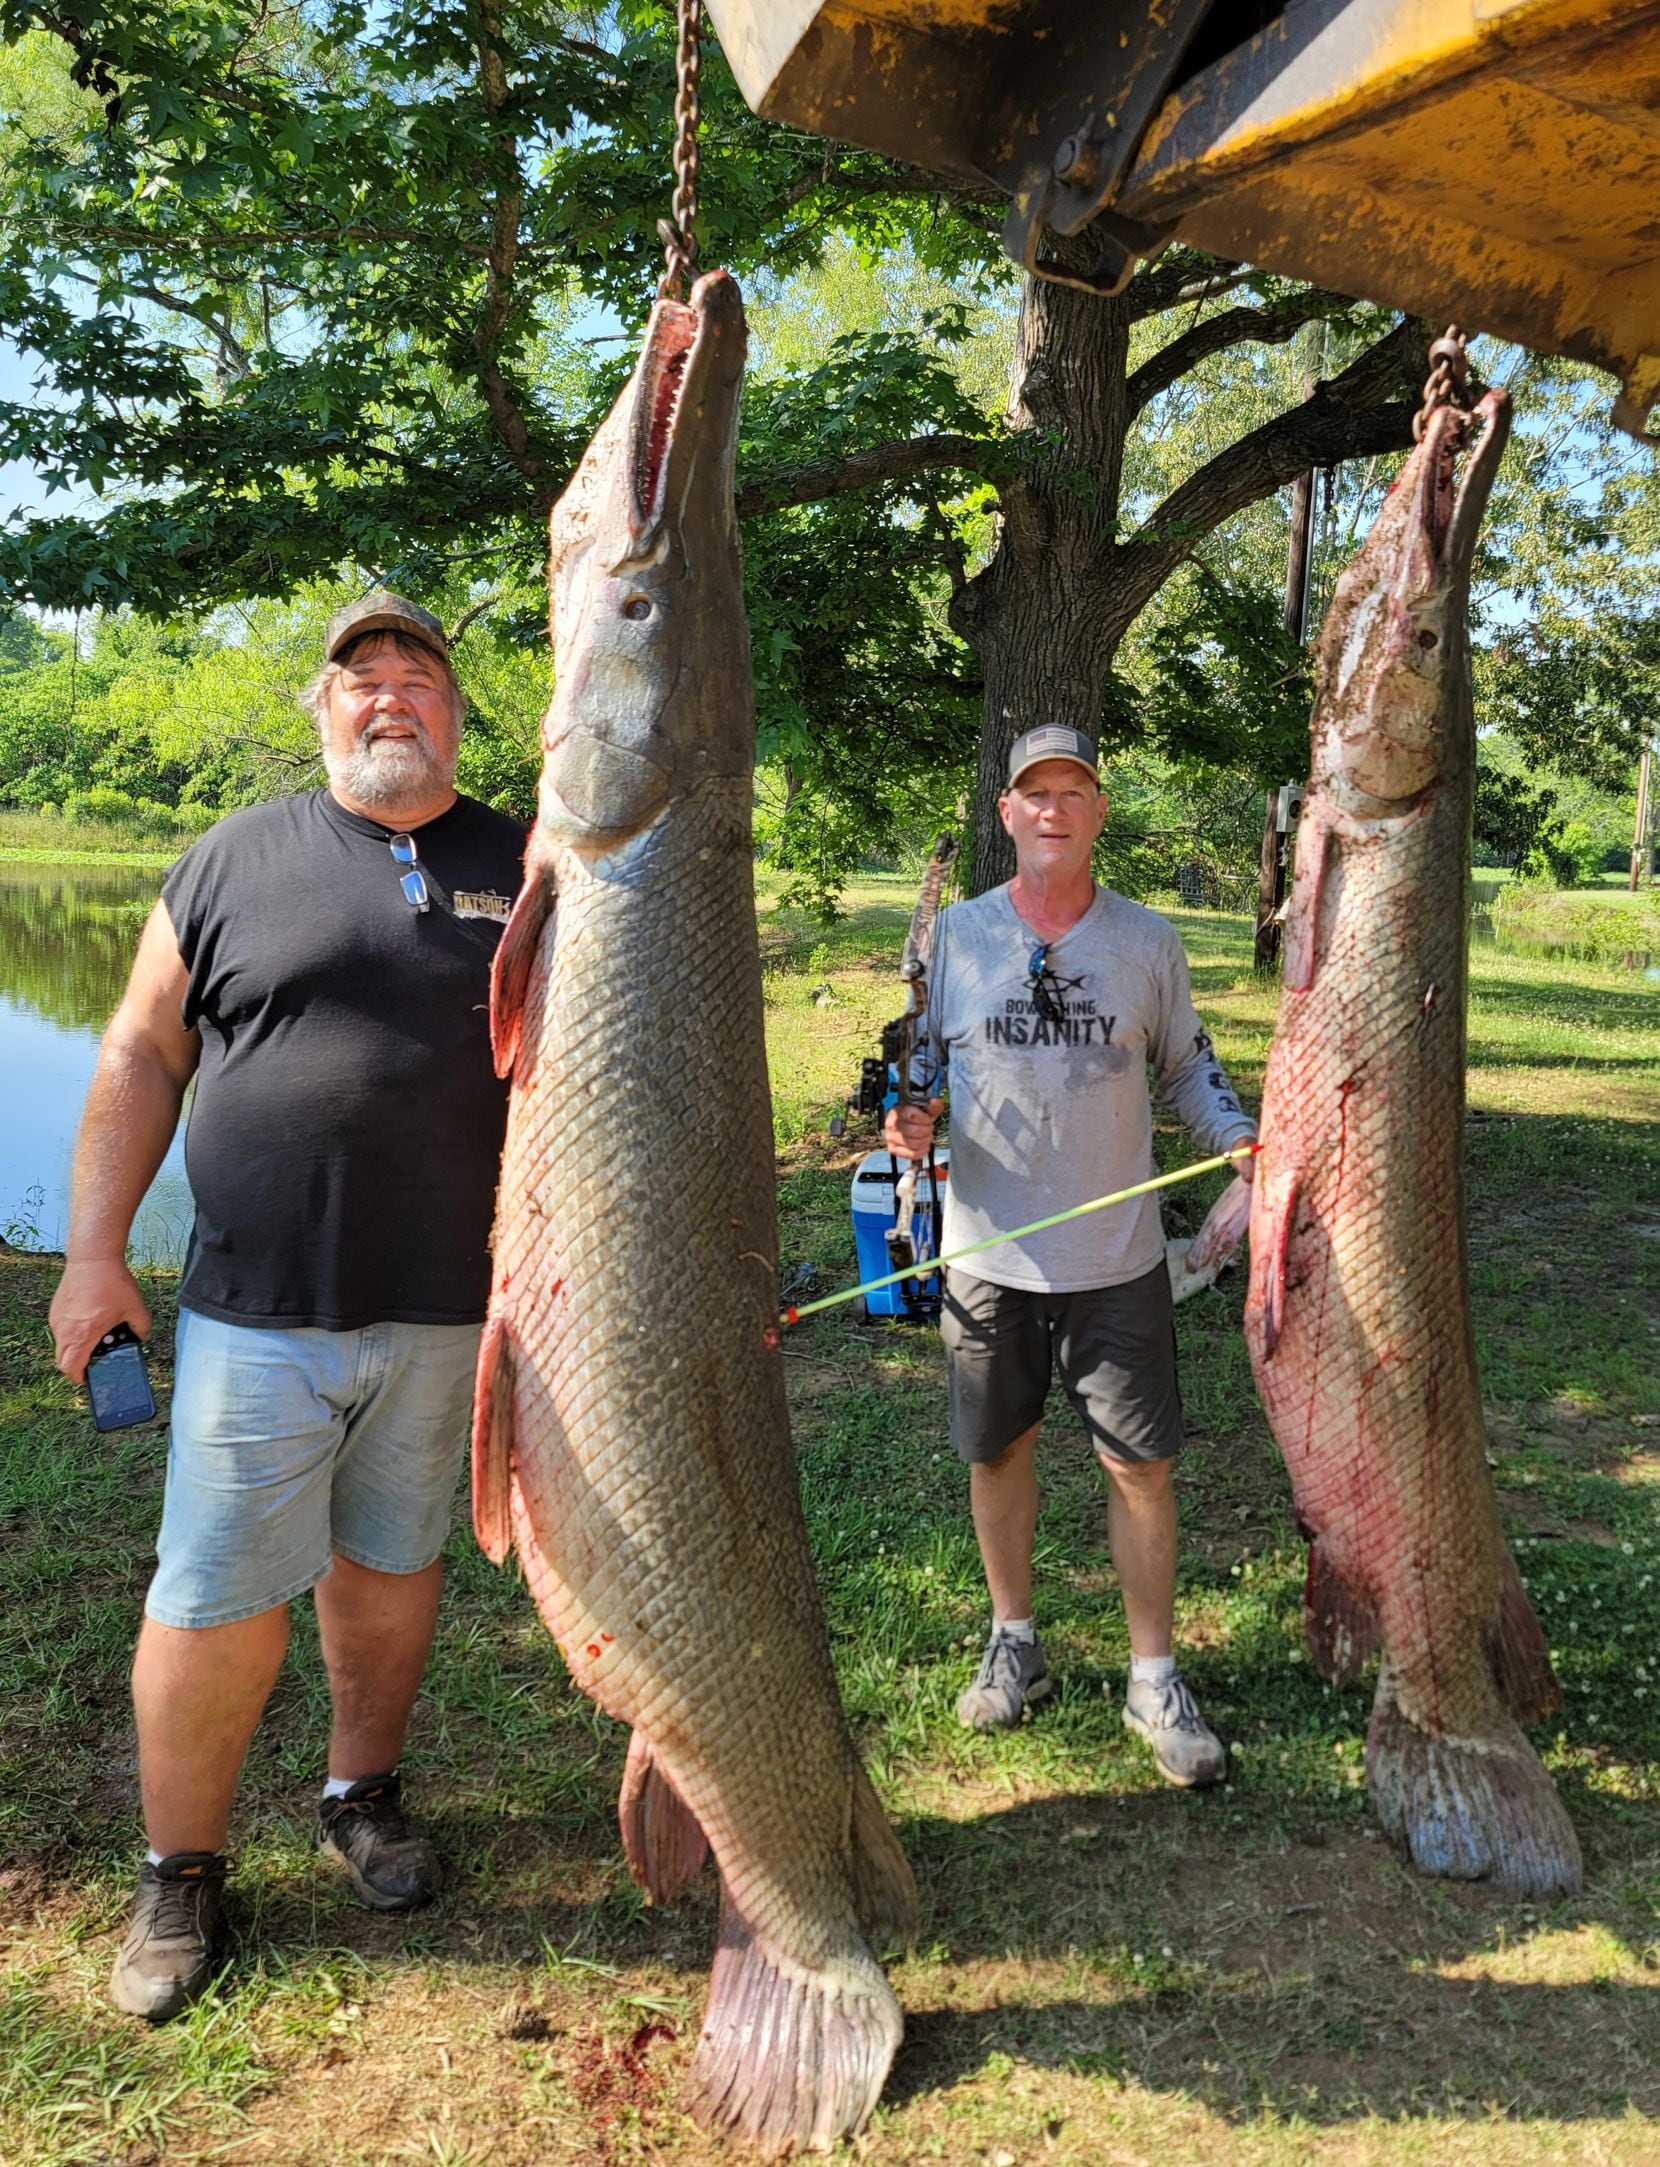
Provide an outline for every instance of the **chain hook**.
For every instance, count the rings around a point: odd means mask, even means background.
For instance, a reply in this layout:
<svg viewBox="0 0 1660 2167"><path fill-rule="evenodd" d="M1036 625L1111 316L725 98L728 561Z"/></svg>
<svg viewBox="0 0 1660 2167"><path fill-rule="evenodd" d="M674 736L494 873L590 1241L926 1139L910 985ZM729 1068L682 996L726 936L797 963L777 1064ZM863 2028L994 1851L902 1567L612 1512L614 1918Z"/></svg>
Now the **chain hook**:
<svg viewBox="0 0 1660 2167"><path fill-rule="evenodd" d="M1432 371L1422 387L1421 406L1411 422L1414 443L1421 441L1431 415L1442 406L1452 406L1465 413L1469 410L1468 381L1467 334L1454 323L1428 348Z"/></svg>
<svg viewBox="0 0 1660 2167"><path fill-rule="evenodd" d="M675 181L670 218L657 221L657 232L664 245L664 269L657 288L658 300L678 298L695 274L699 168L699 89L701 0L677 0L678 34L676 59L675 140L673 161Z"/></svg>

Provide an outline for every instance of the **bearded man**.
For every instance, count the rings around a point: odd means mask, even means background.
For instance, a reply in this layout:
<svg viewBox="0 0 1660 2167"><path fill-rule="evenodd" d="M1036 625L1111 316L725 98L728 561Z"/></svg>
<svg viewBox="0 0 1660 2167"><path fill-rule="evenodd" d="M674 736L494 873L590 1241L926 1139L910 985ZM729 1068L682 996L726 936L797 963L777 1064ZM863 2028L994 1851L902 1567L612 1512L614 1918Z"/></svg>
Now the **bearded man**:
<svg viewBox="0 0 1660 2167"><path fill-rule="evenodd" d="M148 1854L110 1988L117 2007L155 2022L173 2016L209 1983L217 1964L230 1808L247 1748L287 1650L289 1602L312 1591L333 1706L318 1842L371 1908L407 1911L435 1892L438 1864L401 1805L398 1760L434 1632L444 1543L466 1438L476 1347L489 1289L488 1242L507 1098L488 1045L489 968L518 883L524 827L453 787L464 707L440 621L407 599L382 591L339 612L328 625L323 669L303 698L318 726L328 788L243 809L216 825L173 866L143 932L129 985L103 1040L77 1143L66 1266L50 1312L60 1370L78 1381L102 1333L121 1320L146 1337L151 1318L124 1258L132 1221L196 1081L185 1150L196 1215L181 1285L166 1494L132 1676Z"/></svg>

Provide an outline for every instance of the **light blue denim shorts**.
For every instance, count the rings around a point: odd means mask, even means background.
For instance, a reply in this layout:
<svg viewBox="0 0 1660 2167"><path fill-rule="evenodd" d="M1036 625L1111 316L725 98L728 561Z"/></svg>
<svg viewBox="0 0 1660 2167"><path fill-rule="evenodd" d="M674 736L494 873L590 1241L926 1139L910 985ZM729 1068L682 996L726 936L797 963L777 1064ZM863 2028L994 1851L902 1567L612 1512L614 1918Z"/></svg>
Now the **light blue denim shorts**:
<svg viewBox="0 0 1660 2167"><path fill-rule="evenodd" d="M306 1592L329 1571L335 1553L374 1570L407 1575L431 1565L443 1547L467 1439L480 1326L383 1323L349 1331L235 1326L185 1309L179 1313L166 1484L156 1572L144 1606L149 1617L174 1627L204 1627L246 1620Z"/></svg>

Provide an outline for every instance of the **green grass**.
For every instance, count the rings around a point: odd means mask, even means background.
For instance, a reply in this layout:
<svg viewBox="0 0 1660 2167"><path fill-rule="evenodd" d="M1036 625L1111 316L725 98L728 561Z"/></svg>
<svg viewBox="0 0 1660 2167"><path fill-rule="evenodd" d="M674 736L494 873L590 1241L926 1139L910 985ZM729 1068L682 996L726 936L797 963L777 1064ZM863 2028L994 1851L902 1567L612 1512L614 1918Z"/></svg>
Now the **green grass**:
<svg viewBox="0 0 1660 2167"><path fill-rule="evenodd" d="M167 867L194 838L196 830L182 827L174 834L136 835L131 829L95 821L71 821L30 811L0 810L0 861L96 864L114 858L135 866Z"/></svg>
<svg viewBox="0 0 1660 2167"><path fill-rule="evenodd" d="M802 1480L849 1713L922 1884L923 1935L891 1968L909 2031L862 2159L1244 2167L1644 2162L1660 2157L1660 1659L1653 1633L1660 1559L1660 998L1629 973L1479 950L1475 964L1469 1129L1473 1296L1500 1503L1565 1687L1563 1708L1536 1736L1586 1843L1585 1896L1541 1907L1413 1878L1369 1828L1360 1763L1370 1690L1325 1688L1300 1648L1302 1549L1242 1351L1237 1281L1178 1313L1190 1449L1180 1468L1182 1660L1235 1757L1229 1788L1199 1799L1166 1792L1116 1718L1128 1648L1105 1543L1099 1482L1072 1418L1057 1404L1045 1449L1038 1605L1059 1689L1040 1717L1006 1738L970 1739L951 1718L986 1616L961 1474L946 1448L939 1349L932 1334L822 1317L785 1339ZM0 1272L0 2160L135 2160L713 2163L673 2103L700 2013L715 1919L708 1880L670 1911L648 1910L621 1867L613 1809L626 1740L573 1689L515 1574L492 1572L458 1519L444 1620L407 1764L413 1789L456 1878L433 1910L401 1922L358 1912L308 1851L327 1700L308 1618L251 1755L235 1828L238 1955L218 1997L185 2026L134 2032L100 2000L134 1869L134 1769L125 1675L160 1499L160 1432L95 1439L43 1353L49 1264L11 1253ZM846 1181L865 1137L830 1147L821 1126L895 999L894 965L911 897L899 880L862 883L837 928L767 915L768 1024L779 1110L783 1255L840 1284L853 1276ZM1258 1089L1273 1013L1241 920L1178 912L1202 1010L1247 1094ZM1220 1177L1169 1193L1171 1231L1194 1228ZM166 1345L169 1284L151 1282ZM1169 1163L1191 1147L1161 1129Z"/></svg>

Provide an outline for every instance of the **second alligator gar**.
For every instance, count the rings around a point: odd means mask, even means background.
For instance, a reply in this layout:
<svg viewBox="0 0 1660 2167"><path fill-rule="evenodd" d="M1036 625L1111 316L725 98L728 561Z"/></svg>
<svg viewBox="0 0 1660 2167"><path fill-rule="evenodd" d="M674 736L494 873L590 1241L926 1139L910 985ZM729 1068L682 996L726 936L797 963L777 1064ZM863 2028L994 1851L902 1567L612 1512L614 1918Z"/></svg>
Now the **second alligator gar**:
<svg viewBox="0 0 1660 2167"><path fill-rule="evenodd" d="M1366 1762L1378 1820L1424 1872L1492 1882L1536 1898L1580 1887L1580 1847L1549 1777L1518 1725L1546 1714L1559 1698L1546 1644L1504 1539L1490 1475L1469 1305L1463 1157L1467 922L1475 743L1466 618L1476 534L1509 427L1508 400L1491 391L1477 409L1481 431L1455 494L1453 456L1472 421L1445 406L1433 414L1335 596L1319 643L1310 786L1299 827L1279 1014L1266 1074L1253 1204L1246 1331L1257 1382L1311 1546L1303 1620L1312 1655L1330 1679L1345 1680L1382 1650Z"/></svg>
<svg viewBox="0 0 1660 2167"><path fill-rule="evenodd" d="M634 1731L619 1806L629 1866L654 1897L674 1895L712 1847L722 1885L722 1926L686 2103L698 2121L771 2153L829 2146L860 2128L877 2099L902 2031L899 2008L870 1947L913 1930L915 1883L854 1748L840 1704L798 1490L777 1328L776 1186L750 842L754 709L731 478L746 331L736 283L716 271L698 279L689 304L657 303L637 370L551 515L551 582L556 681L526 881L497 956L491 1013L499 1068L513 1079L473 1436L475 1528L493 1559L516 1543L536 1602L581 1688Z"/></svg>

